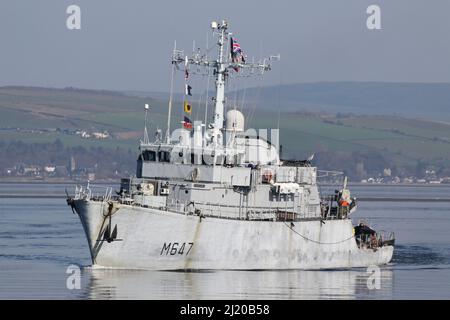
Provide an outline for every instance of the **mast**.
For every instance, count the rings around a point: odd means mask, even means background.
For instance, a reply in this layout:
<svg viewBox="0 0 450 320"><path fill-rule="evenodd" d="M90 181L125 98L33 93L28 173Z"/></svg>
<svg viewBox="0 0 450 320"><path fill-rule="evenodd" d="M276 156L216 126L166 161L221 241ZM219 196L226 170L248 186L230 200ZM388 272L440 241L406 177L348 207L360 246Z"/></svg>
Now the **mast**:
<svg viewBox="0 0 450 320"><path fill-rule="evenodd" d="M206 90L205 109L205 118L204 122L206 125L207 121L208 113L209 93L209 89L210 73L210 69L207 69L207 75ZM209 38L207 33L206 35L206 49L210 48L209 47ZM208 60L208 52L206 52L206 60Z"/></svg>
<svg viewBox="0 0 450 320"><path fill-rule="evenodd" d="M149 140L147 128L147 119L148 111L150 107L149 104L145 104L145 111L144 128L144 132L143 143L145 144L149 144Z"/></svg>
<svg viewBox="0 0 450 320"><path fill-rule="evenodd" d="M169 144L170 142L170 133L171 117L171 113L173 97L173 85L174 79L175 65L174 61L172 61L171 80L170 90L170 94L168 108L167 128L166 135L166 143ZM173 51L175 54L176 48L176 40L174 43L174 47Z"/></svg>
<svg viewBox="0 0 450 320"><path fill-rule="evenodd" d="M214 145L222 145L223 141L221 131L223 129L224 117L225 89L225 78L226 66L224 62L224 49L226 38L228 34L227 30L228 26L226 21L222 21L222 24L216 26L219 32L218 47L218 58L215 70L216 76L216 83L215 110L213 122L212 137ZM212 26L214 29L214 22Z"/></svg>
<svg viewBox="0 0 450 320"><path fill-rule="evenodd" d="M213 116L213 121L209 124L209 128L205 136L206 141L215 147L223 145L223 136L222 132L224 124L225 88L225 81L228 75L229 69L240 70L240 76L250 76L255 74L255 71L259 71L262 74L271 69L270 60L279 60L279 56L271 56L258 62L230 61L226 57L226 46L231 35L228 31L228 22L223 19L221 23L214 21L210 24L214 33L218 35L218 40L217 44L218 50L218 55L217 60L208 60L208 55L197 52L190 57L184 55L182 50L174 49L172 59L173 67L179 69L179 65L186 64L196 65L198 70L201 67L207 69L213 69L213 75L215 78L215 88L216 90L214 100L215 108ZM171 96L169 103L169 119L172 102L173 80L173 75L174 69L172 69ZM168 131L171 126L168 119ZM210 76L209 70L206 75ZM170 142L168 137L166 142ZM195 74L195 71L190 73Z"/></svg>

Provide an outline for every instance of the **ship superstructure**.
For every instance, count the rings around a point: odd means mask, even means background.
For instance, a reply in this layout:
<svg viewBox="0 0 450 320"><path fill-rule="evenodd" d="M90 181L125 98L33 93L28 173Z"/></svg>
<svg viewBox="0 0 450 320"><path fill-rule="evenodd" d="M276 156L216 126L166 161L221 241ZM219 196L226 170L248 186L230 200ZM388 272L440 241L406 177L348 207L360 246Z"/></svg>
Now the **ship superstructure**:
<svg viewBox="0 0 450 320"><path fill-rule="evenodd" d="M361 267L389 263L393 253L393 236L382 235L364 225L353 227L350 216L356 209L356 199L351 197L345 180L343 187L330 197L321 197L317 185L317 168L311 165L311 159L300 161L283 161L279 157L277 135L251 134L245 127L245 115L234 106L227 105L225 90L231 72L262 74L271 69L271 62L279 58L275 56L256 62L248 62L229 31L227 21L211 23L211 27L217 38L217 57L211 60L198 52L189 57L175 47L172 57L172 79L166 136L158 134L154 142L150 142L146 127L140 144L135 177L122 179L120 191L114 195L111 188L102 196L93 195L90 186L77 188L75 196L68 198L68 203L79 216L88 240L93 264L109 267L167 270L180 269L308 269ZM190 66L209 70L215 81L214 111L211 123L193 122L185 116L182 127L170 132L174 70L183 67L188 72ZM189 114L190 106L184 102L185 111Z"/></svg>

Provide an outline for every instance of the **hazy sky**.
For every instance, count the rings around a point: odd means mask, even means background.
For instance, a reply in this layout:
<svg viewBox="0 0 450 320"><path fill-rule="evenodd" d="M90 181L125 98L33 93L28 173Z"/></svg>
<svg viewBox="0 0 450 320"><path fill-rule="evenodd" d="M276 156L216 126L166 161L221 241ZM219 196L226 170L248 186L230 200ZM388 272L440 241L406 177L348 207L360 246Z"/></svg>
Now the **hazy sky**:
<svg viewBox="0 0 450 320"><path fill-rule="evenodd" d="M356 81L450 82L450 0L353 0L253 1L239 0L216 1L210 0L192 1L42 0L0 0L0 85L25 85L63 87L68 86L97 89L167 91L169 87L170 55L174 40L190 52L193 40L203 46L212 20L227 19L230 27L247 55L258 57L262 54L280 53L282 60L265 80L264 84L349 80ZM366 8L373 3L381 7L382 30L368 30L366 26ZM67 30L66 25L66 7L72 4L81 6L81 30Z"/></svg>

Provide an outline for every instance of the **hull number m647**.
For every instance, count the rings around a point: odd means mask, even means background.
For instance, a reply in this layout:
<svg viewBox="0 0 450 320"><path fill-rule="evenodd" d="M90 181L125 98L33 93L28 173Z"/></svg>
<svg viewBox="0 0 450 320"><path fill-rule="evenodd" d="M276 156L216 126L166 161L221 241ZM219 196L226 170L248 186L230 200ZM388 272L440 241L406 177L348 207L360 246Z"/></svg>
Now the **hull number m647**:
<svg viewBox="0 0 450 320"><path fill-rule="evenodd" d="M167 243L165 242L162 247L160 254L161 255L178 255L176 254L183 255L188 255L191 250L194 243L192 242L187 243L185 242L180 243L176 242L171 243L173 242Z"/></svg>

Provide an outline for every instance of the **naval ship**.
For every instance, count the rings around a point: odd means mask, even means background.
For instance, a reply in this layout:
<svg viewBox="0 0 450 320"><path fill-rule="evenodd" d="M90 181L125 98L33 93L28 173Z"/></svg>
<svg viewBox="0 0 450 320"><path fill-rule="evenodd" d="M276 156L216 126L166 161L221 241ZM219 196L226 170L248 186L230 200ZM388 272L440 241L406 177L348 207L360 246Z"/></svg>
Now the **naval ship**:
<svg viewBox="0 0 450 320"><path fill-rule="evenodd" d="M76 187L74 196L67 196L67 203L79 217L87 238L93 265L115 268L161 270L198 270L221 269L249 270L286 269L338 269L387 264L392 258L394 247L394 236L374 230L364 223L353 226L351 216L357 208L356 198L351 197L345 177L342 188L329 196L320 196L317 182L318 170L312 164L312 158L300 161L283 161L280 157L277 139L246 130L244 114L237 107L229 104L225 94L229 81L240 79L236 75L260 75L270 70L272 61L279 59L279 55L252 62L248 60L228 27L227 21L210 23L215 42L209 50L216 49L218 54L211 60L208 55L195 52L188 56L175 47L172 54L172 76L168 112L167 130L164 137L158 130L153 143L148 137L146 120L143 138L140 142L136 176L121 179L120 189L115 192L110 187L102 194L95 194L91 185ZM200 69L215 80L214 110L210 124L190 120L191 106L185 99L184 106L185 115L181 127L170 133L174 72L183 70L186 82L186 97L190 97L189 73ZM145 119L149 108L146 104Z"/></svg>

